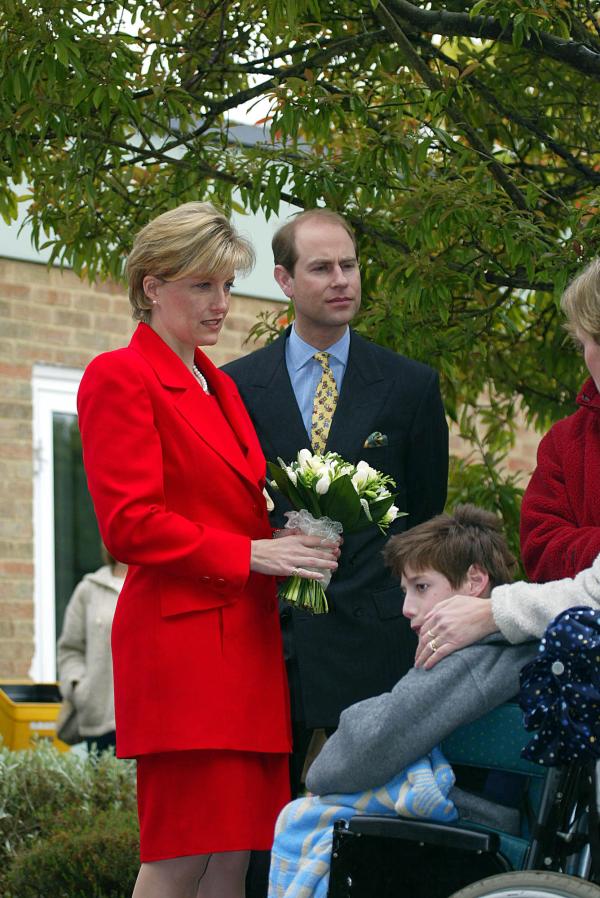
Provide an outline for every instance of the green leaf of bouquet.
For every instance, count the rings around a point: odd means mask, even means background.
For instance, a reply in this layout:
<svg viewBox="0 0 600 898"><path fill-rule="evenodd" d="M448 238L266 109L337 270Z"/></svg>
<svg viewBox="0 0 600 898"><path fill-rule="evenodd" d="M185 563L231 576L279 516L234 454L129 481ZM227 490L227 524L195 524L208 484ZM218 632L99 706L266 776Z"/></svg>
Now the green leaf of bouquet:
<svg viewBox="0 0 600 898"><path fill-rule="evenodd" d="M349 475L343 475L332 482L327 493L320 497L320 502L323 513L329 517L342 523L345 532L351 532L356 526L362 512L360 501Z"/></svg>
<svg viewBox="0 0 600 898"><path fill-rule="evenodd" d="M295 509L301 509L305 506L301 495L292 482L285 471L276 463L268 461L267 465L270 475L280 491L289 501Z"/></svg>
<svg viewBox="0 0 600 898"><path fill-rule="evenodd" d="M322 513L317 496L300 482L294 485L287 474L278 463L268 462L267 465L269 471L278 488L289 501L295 510L308 509L315 517L319 517Z"/></svg>
<svg viewBox="0 0 600 898"><path fill-rule="evenodd" d="M369 528L376 526L376 522L368 518L364 510L361 505L359 516L350 528L345 528L345 533L356 533Z"/></svg>
<svg viewBox="0 0 600 898"><path fill-rule="evenodd" d="M395 496L391 496L378 500L370 504L370 509L372 520L370 522L363 510L362 515L353 532L366 529L370 526L378 526L382 532L386 531L389 525L379 523L394 502ZM408 512L399 511L397 517L406 516Z"/></svg>
<svg viewBox="0 0 600 898"><path fill-rule="evenodd" d="M372 518L375 523L378 523L391 507L394 504L395 496L389 496L370 503L370 509Z"/></svg>
<svg viewBox="0 0 600 898"><path fill-rule="evenodd" d="M299 482L297 489L303 503L298 508L305 508L312 513L314 517L320 517L324 514L320 500L320 497L310 488Z"/></svg>

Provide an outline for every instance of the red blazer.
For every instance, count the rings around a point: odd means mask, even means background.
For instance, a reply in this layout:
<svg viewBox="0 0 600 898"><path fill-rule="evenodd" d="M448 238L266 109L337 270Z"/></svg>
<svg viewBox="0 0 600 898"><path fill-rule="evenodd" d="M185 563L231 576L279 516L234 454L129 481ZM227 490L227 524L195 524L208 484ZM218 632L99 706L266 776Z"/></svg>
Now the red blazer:
<svg viewBox="0 0 600 898"><path fill-rule="evenodd" d="M187 367L150 327L140 323L128 347L100 355L86 368L79 391L78 406L85 468L103 540L113 556L130 566L117 606L112 637L118 755L123 757L183 749L218 748L271 752L289 752L288 694L283 661L274 578L249 571L250 540L272 536L264 499L265 462L256 434L233 382L197 349L196 362L206 376L213 395L207 397Z"/></svg>
<svg viewBox="0 0 600 898"><path fill-rule="evenodd" d="M586 381L577 398L579 410L563 420L556 422L542 440L538 448L537 465L523 497L521 512L521 552L526 572L531 580L541 582L571 577L590 566L600 552L600 396L591 378Z"/></svg>

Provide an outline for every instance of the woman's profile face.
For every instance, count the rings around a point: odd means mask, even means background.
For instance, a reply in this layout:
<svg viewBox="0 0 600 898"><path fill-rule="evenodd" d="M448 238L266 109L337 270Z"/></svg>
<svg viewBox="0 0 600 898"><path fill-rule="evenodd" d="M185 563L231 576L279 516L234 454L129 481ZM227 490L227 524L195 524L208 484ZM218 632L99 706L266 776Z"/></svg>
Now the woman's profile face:
<svg viewBox="0 0 600 898"><path fill-rule="evenodd" d="M198 346L214 345L217 341L229 308L233 274L229 273L207 276L201 274L188 276L171 281L167 281L151 276L144 278L144 290L152 303L150 325L181 358L189 354L189 349Z"/></svg>
<svg viewBox="0 0 600 898"><path fill-rule="evenodd" d="M590 375L594 381L596 387L600 392L600 346L596 341L593 336L578 327L575 332L577 339L581 346L586 366Z"/></svg>

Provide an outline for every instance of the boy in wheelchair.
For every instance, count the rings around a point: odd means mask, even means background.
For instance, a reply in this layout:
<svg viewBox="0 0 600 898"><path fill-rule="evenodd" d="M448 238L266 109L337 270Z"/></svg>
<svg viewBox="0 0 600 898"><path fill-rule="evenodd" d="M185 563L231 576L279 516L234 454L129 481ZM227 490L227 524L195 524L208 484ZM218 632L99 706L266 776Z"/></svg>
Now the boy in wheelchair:
<svg viewBox="0 0 600 898"><path fill-rule="evenodd" d="M429 671L413 668L389 692L358 703L343 711L337 731L327 741L308 773L306 785L314 795L291 803L280 814L273 849L268 898L326 895L333 821L354 814L376 813L443 820L466 819L511 831L515 811L452 787L453 779L436 747L460 726L475 720L518 694L520 669L536 654L537 641L511 646L497 633L452 655ZM417 634L425 617L434 605L457 592L487 598L492 588L510 581L515 563L502 534L500 521L492 514L467 504L391 538L384 551L385 560L401 581L406 595L403 610ZM435 648L435 633L429 635Z"/></svg>

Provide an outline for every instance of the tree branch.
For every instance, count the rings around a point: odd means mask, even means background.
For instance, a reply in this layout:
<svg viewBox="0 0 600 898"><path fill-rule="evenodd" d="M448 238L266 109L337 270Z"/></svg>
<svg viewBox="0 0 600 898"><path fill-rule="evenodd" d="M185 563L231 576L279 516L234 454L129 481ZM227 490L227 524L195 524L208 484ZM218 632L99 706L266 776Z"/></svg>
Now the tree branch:
<svg viewBox="0 0 600 898"><path fill-rule="evenodd" d="M397 16L414 27L429 33L490 39L512 44L513 28L511 22L504 26L492 17L476 16L472 17L467 13L461 13L444 10L424 9L416 6L406 0L387 0L388 4ZM579 42L563 39L543 31L539 31L532 36L524 36L521 46L535 53L544 55L570 66L586 75L600 76L600 53Z"/></svg>
<svg viewBox="0 0 600 898"><path fill-rule="evenodd" d="M549 133L538 126L532 118L521 115L513 109L509 109L500 102L492 91L475 75L471 74L468 79L469 83L475 86L479 93L487 102L489 106L497 111L502 116L523 127L545 144L549 149L566 162L568 166L583 175L591 184L596 185L600 184L600 172L592 168L581 161L562 145L552 138ZM436 47L431 47L434 56L449 65L459 68L455 60L449 57ZM540 170L551 171L547 166L540 166Z"/></svg>
<svg viewBox="0 0 600 898"><path fill-rule="evenodd" d="M522 210L528 209L525 197L516 185L510 179L502 166L494 158L490 150L486 147L477 134L465 120L465 116L451 100L446 107L449 116L465 135L474 150L484 159L488 162L489 168L496 180L512 201L516 207ZM392 39L396 42L403 53L410 67L416 70L426 85L433 91L443 91L443 86L414 49L407 37L397 22L383 3L379 3L376 9L376 14L388 30Z"/></svg>

